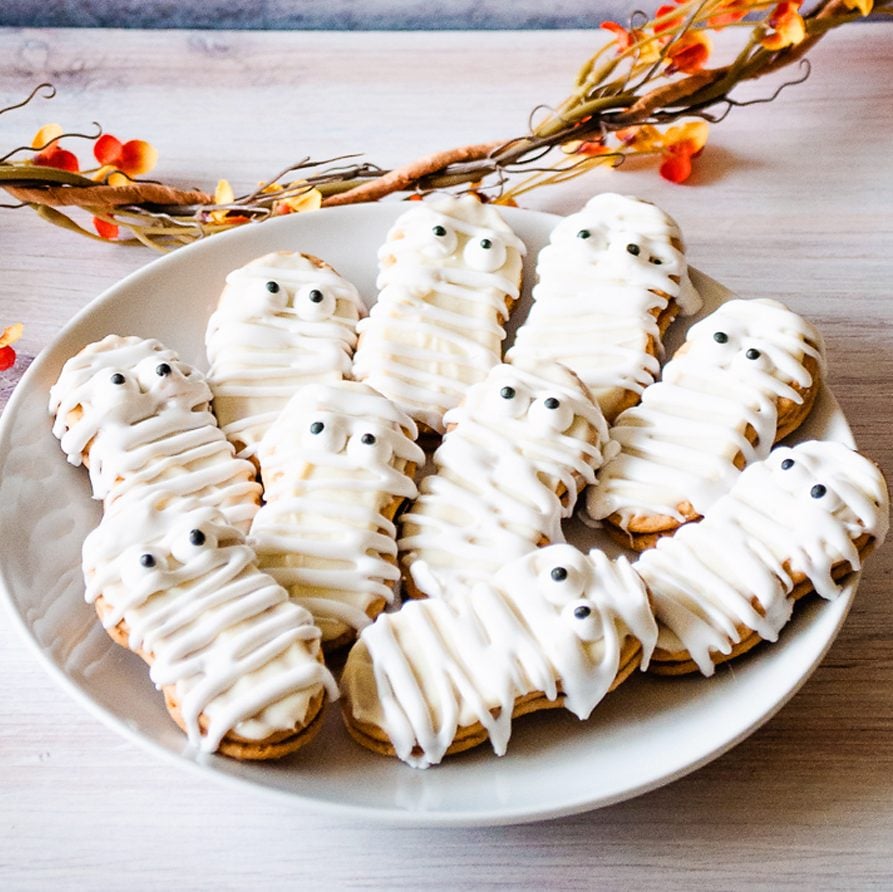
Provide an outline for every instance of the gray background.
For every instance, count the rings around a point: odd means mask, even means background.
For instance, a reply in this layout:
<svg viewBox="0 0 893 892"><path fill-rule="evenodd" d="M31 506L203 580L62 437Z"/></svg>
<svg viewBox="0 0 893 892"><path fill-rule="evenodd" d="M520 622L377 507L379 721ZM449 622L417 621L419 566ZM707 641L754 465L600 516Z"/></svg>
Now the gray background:
<svg viewBox="0 0 893 892"><path fill-rule="evenodd" d="M0 26L27 27L68 27L288 29L377 30L456 29L591 28L609 17L624 21L635 8L657 9L658 0L556 0L402 0L241 0L235 3L219 0L43 0L9 0L0 3Z"/></svg>

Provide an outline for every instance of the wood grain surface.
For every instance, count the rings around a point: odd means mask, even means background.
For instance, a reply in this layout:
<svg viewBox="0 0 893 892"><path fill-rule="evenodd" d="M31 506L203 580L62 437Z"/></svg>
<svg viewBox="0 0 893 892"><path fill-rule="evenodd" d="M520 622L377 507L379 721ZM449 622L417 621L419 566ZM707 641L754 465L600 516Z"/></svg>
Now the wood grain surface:
<svg viewBox="0 0 893 892"><path fill-rule="evenodd" d="M106 729L54 684L11 628L0 624L0 885L6 889L101 888L398 888L514 887L627 889L890 888L893 883L893 546L872 560L847 623L821 667L788 706L736 749L690 776L638 799L575 817L525 826L470 830L399 829L305 812L281 802L218 786L151 757ZM358 150L385 167L436 149L522 133L534 105L560 101L598 37L586 32L363 34L0 30L0 106L19 101L39 80L53 81L59 98L0 117L0 147L24 143L47 120L78 130L96 120L121 138L149 138L160 151L160 177L209 189L222 176L245 188L304 155L325 157ZM736 109L717 127L690 183L673 187L647 167L593 173L578 182L530 194L527 206L565 214L597 190L627 191L655 200L678 218L686 234L692 263L745 297L777 297L817 322L828 342L829 378L863 449L890 472L893 462L893 27L848 25L814 50L812 77L773 102ZM80 307L118 279L152 259L150 252L88 241L47 225L26 209L0 212L0 325L20 320L27 326L20 353L33 357ZM741 97L768 96L778 81L750 85Z"/></svg>

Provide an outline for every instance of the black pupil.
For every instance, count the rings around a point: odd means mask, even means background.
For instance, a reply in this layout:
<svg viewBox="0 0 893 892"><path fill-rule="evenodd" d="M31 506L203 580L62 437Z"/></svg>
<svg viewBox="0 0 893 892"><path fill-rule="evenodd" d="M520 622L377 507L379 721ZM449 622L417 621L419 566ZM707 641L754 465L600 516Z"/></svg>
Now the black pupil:
<svg viewBox="0 0 893 892"><path fill-rule="evenodd" d="M147 553L140 556L140 563L143 567L148 568L154 567L156 563L155 559L152 555Z"/></svg>
<svg viewBox="0 0 893 892"><path fill-rule="evenodd" d="M361 440L362 443L368 445L373 445L376 441L375 435L368 433L362 435Z"/></svg>
<svg viewBox="0 0 893 892"><path fill-rule="evenodd" d="M314 303L320 303L323 301L324 297L323 293L317 289L315 289L310 291L308 296L310 301Z"/></svg>
<svg viewBox="0 0 893 892"><path fill-rule="evenodd" d="M112 384L124 384L124 376L120 372L116 372L112 377Z"/></svg>
<svg viewBox="0 0 893 892"><path fill-rule="evenodd" d="M509 386L506 386L500 389L500 396L505 399L511 399L515 397L516 393L515 389Z"/></svg>
<svg viewBox="0 0 893 892"><path fill-rule="evenodd" d="M790 469L794 464L794 460L789 458L782 460L781 469L786 470Z"/></svg>
<svg viewBox="0 0 893 892"><path fill-rule="evenodd" d="M439 237L443 237L447 234L447 230L441 225L434 226L432 231L435 236Z"/></svg>
<svg viewBox="0 0 893 892"><path fill-rule="evenodd" d="M274 281L267 281L266 286L267 290L271 293L279 293L280 287L278 283Z"/></svg>
<svg viewBox="0 0 893 892"><path fill-rule="evenodd" d="M727 334L723 332L719 331L714 333L713 337L716 342L722 344L727 343L729 338Z"/></svg>
<svg viewBox="0 0 893 892"><path fill-rule="evenodd" d="M581 605L574 609L574 616L579 619L584 619L591 615L591 609L587 606Z"/></svg>
<svg viewBox="0 0 893 892"><path fill-rule="evenodd" d="M156 367L156 374L159 376L166 376L170 375L172 370L169 364L163 363Z"/></svg>
<svg viewBox="0 0 893 892"><path fill-rule="evenodd" d="M825 495L827 490L825 486L821 484L817 484L812 487L810 494L815 499L821 498Z"/></svg>
<svg viewBox="0 0 893 892"><path fill-rule="evenodd" d="M651 257L649 262L655 265L661 265L663 261L659 258L655 257Z"/></svg>
<svg viewBox="0 0 893 892"><path fill-rule="evenodd" d="M761 356L760 351L753 348L751 348L746 351L746 357L751 360L756 360Z"/></svg>
<svg viewBox="0 0 893 892"><path fill-rule="evenodd" d="M584 229L577 232L577 237L581 239L587 239L591 237L591 231Z"/></svg>
<svg viewBox="0 0 893 892"><path fill-rule="evenodd" d="M480 245L482 249L488 250L492 248L492 241L485 238L480 241Z"/></svg>
<svg viewBox="0 0 893 892"><path fill-rule="evenodd" d="M313 434L320 434L324 429L324 424L318 421L312 423L310 427L310 432Z"/></svg>
<svg viewBox="0 0 893 892"><path fill-rule="evenodd" d="M200 529L194 529L190 531L189 540L192 545L199 546L203 545L207 539L205 535Z"/></svg>
<svg viewBox="0 0 893 892"><path fill-rule="evenodd" d="M640 252L639 246L635 244L627 244L626 249L630 254L634 256L638 256Z"/></svg>
<svg viewBox="0 0 893 892"><path fill-rule="evenodd" d="M557 582L563 581L567 578L568 574L567 570L563 567L556 567L552 569L550 574L552 579Z"/></svg>
<svg viewBox="0 0 893 892"><path fill-rule="evenodd" d="M558 399L553 397L549 397L544 401L544 405L549 409L553 410L558 408L560 404Z"/></svg>

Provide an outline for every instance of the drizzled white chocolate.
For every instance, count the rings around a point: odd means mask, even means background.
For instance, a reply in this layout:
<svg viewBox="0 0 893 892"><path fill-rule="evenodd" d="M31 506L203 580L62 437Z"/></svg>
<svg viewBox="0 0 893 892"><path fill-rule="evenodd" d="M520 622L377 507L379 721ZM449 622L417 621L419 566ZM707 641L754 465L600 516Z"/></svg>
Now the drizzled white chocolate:
<svg viewBox="0 0 893 892"><path fill-rule="evenodd" d="M513 346L506 355L509 361L559 361L576 373L592 392L609 421L614 418L630 393L638 394L657 377L662 350L659 318L674 304L685 316L699 311L702 301L690 281L680 229L674 220L653 204L628 196L605 192L592 198L581 211L566 218L552 232L549 243L539 254L533 304L527 320L519 329Z"/></svg>
<svg viewBox="0 0 893 892"><path fill-rule="evenodd" d="M257 508L260 492L251 463L234 459L232 446L227 442L209 409L210 391L203 375L155 340L111 335L90 345L68 360L50 394L50 411L56 415L53 428L70 463L80 466L87 457L94 498L105 500L106 504L134 490L159 507L177 500L197 501L222 510L228 521L246 531Z"/></svg>
<svg viewBox="0 0 893 892"><path fill-rule="evenodd" d="M207 378L214 396L214 409L223 430L244 458L253 455L264 433L294 393L306 383L338 381L350 371L351 356L356 343L356 322L366 311L356 288L324 263L307 255L285 251L263 255L229 274L217 310L209 319L205 341L211 366Z"/></svg>
<svg viewBox="0 0 893 892"><path fill-rule="evenodd" d="M397 219L379 253L378 299L368 318L359 322L360 341L353 368L354 377L367 383L396 402L408 415L438 432L443 432L442 414L460 403L468 386L481 381L492 366L498 363L509 306L519 295L523 245L493 207L484 205L471 195L458 198L445 196L417 204Z"/></svg>
<svg viewBox="0 0 893 892"><path fill-rule="evenodd" d="M422 480L419 498L402 518L400 546L403 561L418 589L429 596L449 596L452 590L485 580L503 563L540 545L562 541L561 520L572 512L580 486L592 483L600 463L608 429L601 413L577 377L557 363L528 368L502 364L491 369L484 381L470 388L462 405L444 416L449 429L433 459L437 471Z"/></svg>
<svg viewBox="0 0 893 892"><path fill-rule="evenodd" d="M267 502L254 519L250 536L261 566L288 590L293 600L310 610L322 630L324 642L341 640L347 632L363 628L384 605L393 601L393 584L400 578L396 563L396 526L392 519L397 502L417 495L410 471L425 462L422 450L412 440L418 435L413 421L389 400L362 383L345 381L329 385L308 385L296 394L262 441L258 453L265 474Z"/></svg>
<svg viewBox="0 0 893 892"><path fill-rule="evenodd" d="M290 602L285 591L257 568L254 553L237 530L215 509L200 507L188 509L181 503L158 511L148 499L131 496L116 502L85 541L83 549L87 602L96 604L107 630L123 624L131 649L142 654L151 665L150 675L156 687L171 690L191 744L213 753L230 733L252 742L301 730L310 717L310 705L324 690L332 700L338 698L337 686L319 659L319 633L308 612Z"/></svg>
<svg viewBox="0 0 893 892"><path fill-rule="evenodd" d="M787 400L802 406L805 391L819 386L804 364L809 357L823 368L823 344L818 331L803 318L772 300L731 300L692 327L683 346L664 368L662 379L645 390L641 404L621 413L609 435L620 449L599 472L598 485L587 492L587 512L594 520L616 515L617 524L625 530L633 518L657 515L684 520L678 506L688 502L701 516L734 483L741 471L735 460L742 455L746 464L766 458L777 436L779 400ZM753 443L747 436L748 428L756 435Z"/></svg>
<svg viewBox="0 0 893 892"><path fill-rule="evenodd" d="M646 666L657 632L644 587L624 557L613 562L597 550L587 556L567 544L537 550L502 568L489 584L479 583L474 588L457 590L449 601L429 600L407 604L399 613L383 615L364 631L348 658L342 681L348 723L371 726L384 732L399 757L417 768L439 763L461 730L481 724L498 756L504 754L510 737L513 710L518 699L538 694L551 703L561 698L564 706L581 719L587 718L618 677L629 636L636 637L642 646L641 665Z"/></svg>
<svg viewBox="0 0 893 892"><path fill-rule="evenodd" d="M792 614L791 592L804 577L820 596L831 600L839 595L845 580L837 581L831 573L841 567L855 571L862 567L856 540L868 533L876 546L884 540L889 524L888 494L882 474L872 462L842 444L828 441L810 441L791 448L775 448L767 460L751 465L741 474L730 492L714 504L702 522L688 525L644 554L633 567L650 589L660 627L659 647L671 654L687 652L705 676L714 673L714 657L731 654L733 647L754 631L764 640L775 641Z"/></svg>

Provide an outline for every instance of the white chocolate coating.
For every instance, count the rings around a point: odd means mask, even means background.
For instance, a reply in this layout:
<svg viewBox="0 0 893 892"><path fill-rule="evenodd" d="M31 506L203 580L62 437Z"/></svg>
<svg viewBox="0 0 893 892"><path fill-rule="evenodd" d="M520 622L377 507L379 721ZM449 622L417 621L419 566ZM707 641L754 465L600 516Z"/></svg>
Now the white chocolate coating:
<svg viewBox="0 0 893 892"><path fill-rule="evenodd" d="M777 401L787 399L798 405L804 402L799 390L818 386L804 364L809 356L823 369L823 344L820 334L811 324L776 301L762 300L731 300L689 330L685 344L664 368L662 379L645 390L641 404L622 412L609 434L620 450L600 469L597 486L588 490L586 508L591 518L599 520L617 513L622 529L635 517L658 515L684 520L677 507L688 501L701 516L731 487L741 472L734 462L740 452L746 464L766 458L777 436ZM750 443L745 433L749 425L756 433L756 442Z"/></svg>
<svg viewBox="0 0 893 892"><path fill-rule="evenodd" d="M507 303L519 297L522 258L526 249L493 207L483 204L471 195L458 198L444 196L416 204L396 221L379 253L378 300L367 318L358 324L360 339L352 374L390 398L416 420L441 433L443 414L460 403L467 387L482 380L489 369L500 361L504 322L508 315Z"/></svg>
<svg viewBox="0 0 893 892"><path fill-rule="evenodd" d="M56 415L53 430L70 462L78 466L87 453L94 498L105 500L106 504L134 490L160 505L179 500L197 501L222 510L230 522L246 531L256 510L260 491L252 464L233 458L233 447L227 442L209 408L210 391L203 375L155 340L111 335L81 350L66 363L50 395L50 411Z"/></svg>
<svg viewBox="0 0 893 892"><path fill-rule="evenodd" d="M657 632L645 589L624 557L613 562L597 550L587 556L567 544L536 550L502 568L490 583L456 591L450 601L430 600L410 603L397 613L383 615L365 630L349 656L342 680L347 710L352 719L384 730L399 757L417 768L439 763L460 730L479 723L486 730L496 754L504 754L510 737L513 708L518 698L539 693L551 702L563 697L563 705L581 719L587 718L617 677L628 636L637 637L643 647L642 666L646 666Z"/></svg>
<svg viewBox="0 0 893 892"><path fill-rule="evenodd" d="M888 492L882 474L872 462L838 442L811 440L794 447L776 447L767 460L751 465L740 475L730 493L715 503L701 523L688 525L644 554L633 567L650 589L661 630L658 646L672 653L687 651L705 676L715 672L711 653L726 654L753 629L763 640L774 641L792 614L791 592L801 574L823 598L834 599L843 585L832 578L832 569L841 564L858 571L862 563L854 541L867 532L878 546L885 539L889 522Z"/></svg>
<svg viewBox="0 0 893 892"><path fill-rule="evenodd" d="M350 371L351 358L356 342L356 322L366 311L356 287L316 259L303 254L283 251L265 255L228 274L217 310L209 319L205 341L211 366L207 378L214 396L214 409L226 436L239 446L241 458L253 455L266 430L296 391L306 383L338 381Z"/></svg>
<svg viewBox="0 0 893 892"><path fill-rule="evenodd" d="M558 361L574 371L590 389L608 419L615 417L628 393L638 394L657 377L662 349L658 318L674 302L685 316L699 311L702 302L689 277L680 230L675 221L653 204L628 196L605 192L592 198L581 211L566 218L552 232L549 244L539 254L532 309L506 356L507 360Z"/></svg>
<svg viewBox="0 0 893 892"><path fill-rule="evenodd" d="M339 693L329 672L318 659L320 634L309 613L289 601L286 592L256 566L254 553L238 530L227 523L221 512L201 506L188 509L181 503L158 512L148 500L130 497L117 501L85 541L83 550L87 601L92 604L101 596L103 623L109 630L123 621L128 629L130 649L142 653L151 663L150 675L157 688L173 688L190 742L205 752L213 752L231 731L250 741L261 741L274 734L300 730L308 719L310 703L324 689L333 700Z"/></svg>
<svg viewBox="0 0 893 892"><path fill-rule="evenodd" d="M572 513L580 484L592 483L600 463L608 429L601 413L580 381L563 366L543 364L532 369L503 364L492 368L484 381L470 388L462 405L446 414L445 421L451 426L434 456L436 472L421 481L419 498L401 520L400 551L418 589L429 596L449 596L452 590L486 580L502 564L546 542L562 542L561 520Z"/></svg>
<svg viewBox="0 0 893 892"><path fill-rule="evenodd" d="M413 441L418 432L413 421L390 401L366 385L345 380L336 384L306 386L296 394L261 442L258 454L265 472L267 502L255 517L250 536L261 566L288 590L293 600L310 610L323 633L324 642L339 639L348 631L361 629L370 622L369 610L392 601L399 572L396 566L396 524L384 514L398 500L415 497L417 491L407 467L424 464L424 452Z"/></svg>

